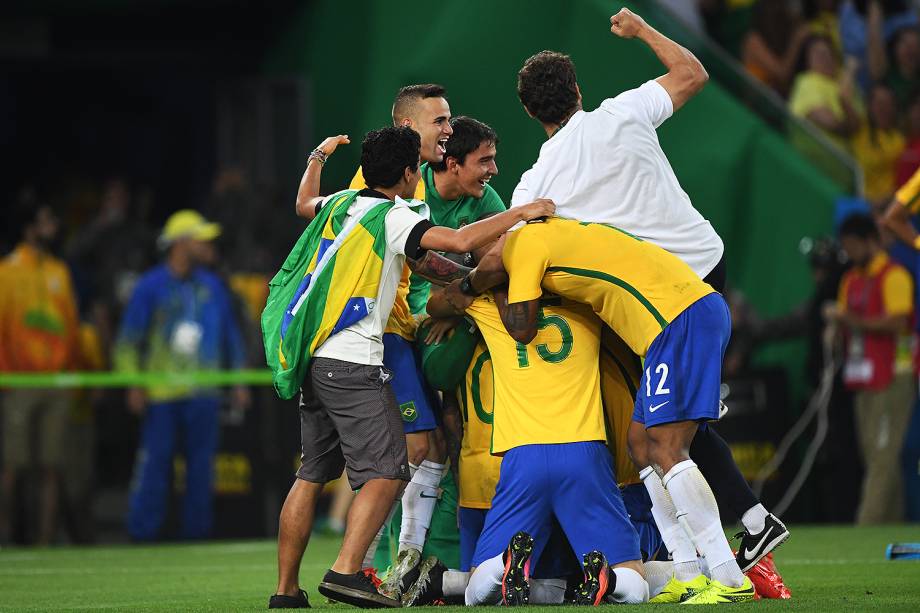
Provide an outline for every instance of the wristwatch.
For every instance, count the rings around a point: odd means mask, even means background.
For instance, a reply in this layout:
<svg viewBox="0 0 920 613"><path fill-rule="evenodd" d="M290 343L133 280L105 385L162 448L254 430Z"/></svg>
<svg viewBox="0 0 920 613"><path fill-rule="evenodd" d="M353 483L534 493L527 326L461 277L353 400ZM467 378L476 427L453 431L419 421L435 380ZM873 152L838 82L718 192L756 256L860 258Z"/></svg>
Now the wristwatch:
<svg viewBox="0 0 920 613"><path fill-rule="evenodd" d="M460 292L465 295L471 297L477 297L481 294L475 290L472 284L471 279L471 275L469 274L461 280L459 287Z"/></svg>

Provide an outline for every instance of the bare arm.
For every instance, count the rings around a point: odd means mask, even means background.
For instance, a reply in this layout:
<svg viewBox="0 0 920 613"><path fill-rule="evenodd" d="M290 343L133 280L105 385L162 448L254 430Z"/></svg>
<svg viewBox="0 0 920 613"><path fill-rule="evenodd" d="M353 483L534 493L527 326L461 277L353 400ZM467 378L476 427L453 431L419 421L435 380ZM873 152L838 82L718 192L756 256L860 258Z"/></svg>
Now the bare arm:
<svg viewBox="0 0 920 613"><path fill-rule="evenodd" d="M775 84L785 90L788 86L795 72L796 63L803 43L809 34L807 26L801 26L796 32L784 55L776 56L757 32L751 32L743 45L743 55L745 63L758 65L768 73Z"/></svg>
<svg viewBox="0 0 920 613"><path fill-rule="evenodd" d="M909 210L894 198L888 207L881 220L881 224L895 234L896 237L905 243L916 248L917 239L919 235L911 222Z"/></svg>
<svg viewBox="0 0 920 613"><path fill-rule="evenodd" d="M413 273L437 285L445 285L461 279L471 272L471 269L453 261L434 251L428 250L419 260L407 259L408 264Z"/></svg>
<svg viewBox="0 0 920 613"><path fill-rule="evenodd" d="M433 292L427 304L427 312L433 317L448 317L452 316L463 315L474 299L460 292L459 288L460 282L456 281L446 287L441 291Z"/></svg>
<svg viewBox="0 0 920 613"><path fill-rule="evenodd" d="M650 26L640 17L628 9L624 8L610 18L612 33L622 38L638 38L648 45L669 72L656 80L668 93L671 98L674 112L680 108L693 96L700 91L708 80L708 73L696 57L688 50L665 36Z"/></svg>
<svg viewBox="0 0 920 613"><path fill-rule="evenodd" d="M508 304L507 287L493 288L493 295L503 323L509 335L517 341L525 345L531 342L537 333L537 317L539 310L539 298L528 301Z"/></svg>
<svg viewBox="0 0 920 613"><path fill-rule="evenodd" d="M475 268L470 274L470 279L473 289L480 293L484 292L496 286L507 283L508 277L502 258L502 254L507 234L504 234L496 243L480 260Z"/></svg>
<svg viewBox="0 0 920 613"><path fill-rule="evenodd" d="M311 221L316 215L316 207L323 199L319 197L321 173L324 162L312 154L308 159L308 163L299 186L295 202L295 210L297 215ZM346 134L327 138L316 148L327 157L331 155L340 144L347 144L351 142Z"/></svg>
<svg viewBox="0 0 920 613"><path fill-rule="evenodd" d="M555 210L555 204L549 199L539 199L532 203L513 208L501 213L465 226L458 230L437 226L432 227L421 236L420 245L423 249L431 249L455 253L465 253L487 244L521 221L527 221L543 217L552 216Z"/></svg>

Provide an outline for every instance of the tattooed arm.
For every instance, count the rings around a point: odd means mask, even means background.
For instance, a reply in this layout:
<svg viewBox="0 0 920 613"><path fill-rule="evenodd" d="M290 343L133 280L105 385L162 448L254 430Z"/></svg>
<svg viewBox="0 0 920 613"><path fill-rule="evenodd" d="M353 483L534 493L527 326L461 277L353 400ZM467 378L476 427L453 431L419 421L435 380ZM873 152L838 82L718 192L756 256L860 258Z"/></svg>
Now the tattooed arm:
<svg viewBox="0 0 920 613"><path fill-rule="evenodd" d="M525 345L531 342L537 333L537 318L539 310L539 298L523 302L508 304L507 286L502 286L493 289L493 295L503 323L509 335L517 341Z"/></svg>
<svg viewBox="0 0 920 613"><path fill-rule="evenodd" d="M441 291L433 292L427 304L427 312L433 317L447 317L459 315L463 315L468 307L473 302L474 298L466 295L459 291L460 281L454 281Z"/></svg>
<svg viewBox="0 0 920 613"><path fill-rule="evenodd" d="M451 472L458 487L460 482L458 473L463 433L463 425L460 413L460 408L456 393L445 393L442 402L442 425L449 459Z"/></svg>
<svg viewBox="0 0 920 613"><path fill-rule="evenodd" d="M407 259L408 264L413 273L437 285L447 285L456 280L460 280L472 270L434 251L429 250L418 260Z"/></svg>

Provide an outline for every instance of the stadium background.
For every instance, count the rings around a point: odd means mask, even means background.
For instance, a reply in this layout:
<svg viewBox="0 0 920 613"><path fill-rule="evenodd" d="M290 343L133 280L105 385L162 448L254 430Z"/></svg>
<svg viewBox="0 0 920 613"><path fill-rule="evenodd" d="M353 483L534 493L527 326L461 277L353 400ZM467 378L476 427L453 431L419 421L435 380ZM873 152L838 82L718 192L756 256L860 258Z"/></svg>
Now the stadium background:
<svg viewBox="0 0 920 613"><path fill-rule="evenodd" d="M806 160L788 142L787 132L799 129L760 91L746 83L719 52L684 29L653 2L470 0L434 4L349 0L257 2L147 0L133 3L105 0L72 3L51 0L6 3L0 33L0 167L4 168L0 196L11 203L24 183L36 183L67 219L85 220L87 185L116 175L149 188L152 201L149 218L155 228L176 208L197 208L210 197L215 176L236 168L258 188L249 212L266 231L258 262L242 272L265 275L279 264L300 227L291 205L307 153L326 134L349 133L355 141L368 130L387 124L392 94L403 84L435 81L446 85L453 115L466 114L491 124L499 133L498 175L491 183L506 200L520 173L534 161L544 134L522 110L515 94L515 75L524 58L543 48L563 50L575 59L586 108L663 72L659 62L641 45L612 37L605 22L613 7L628 6L696 52L714 77L703 91L659 131L661 142L692 201L725 240L729 281L763 317L784 314L808 297L814 288L807 261L799 251L800 240L832 233L835 199L858 189L859 179L829 153L822 170ZM298 449L292 404L278 402L266 387L258 387L253 408L244 415L225 415L217 466L218 501L215 537L273 535L278 506L288 486ZM756 350L750 368L733 383L732 412L723 429L748 477L753 477L802 408L809 391L804 340L775 342ZM108 402L95 407L96 441L93 458L97 487L93 508L100 540L121 540L125 499L137 437L137 422L119 406L117 392L109 392ZM786 518L801 521L849 520L854 502L827 492L838 479L836 454L855 456L855 450L827 449ZM355 169L360 148L355 143L338 151L323 176L324 193L343 187ZM776 502L803 452L802 444L765 490L766 503ZM15 241L18 229L12 222L2 230L4 253ZM257 344L251 348L253 366L259 366Z"/></svg>

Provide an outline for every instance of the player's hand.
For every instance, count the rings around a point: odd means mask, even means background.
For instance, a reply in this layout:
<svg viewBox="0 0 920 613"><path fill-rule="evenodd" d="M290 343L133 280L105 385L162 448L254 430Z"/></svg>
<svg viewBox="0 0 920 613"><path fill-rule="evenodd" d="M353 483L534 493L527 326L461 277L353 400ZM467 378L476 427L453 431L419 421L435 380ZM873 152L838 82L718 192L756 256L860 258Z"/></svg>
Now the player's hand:
<svg viewBox="0 0 920 613"><path fill-rule="evenodd" d="M551 199L541 199L534 200L534 202L521 206L521 213L523 221L530 221L535 219L553 216L556 208L555 204Z"/></svg>
<svg viewBox="0 0 920 613"><path fill-rule="evenodd" d="M467 295L460 291L460 285L462 280L457 280L448 285L442 290L445 300L458 315L465 313L466 309L472 304L475 298Z"/></svg>
<svg viewBox="0 0 920 613"><path fill-rule="evenodd" d="M348 135L337 135L325 139L317 148L323 152L328 157L333 153L339 145L350 144L350 140Z"/></svg>
<svg viewBox="0 0 920 613"><path fill-rule="evenodd" d="M618 13L610 18L612 33L622 38L635 38L647 25L643 18L626 8L622 8Z"/></svg>
<svg viewBox="0 0 920 613"><path fill-rule="evenodd" d="M439 344L447 335L451 331L462 321L463 318L453 317L447 318L432 318L432 322L428 330L428 333L423 341L427 345Z"/></svg>
<svg viewBox="0 0 920 613"><path fill-rule="evenodd" d="M137 416L141 416L146 412L147 400L145 390L141 388L130 388L127 392L126 398L129 411Z"/></svg>

